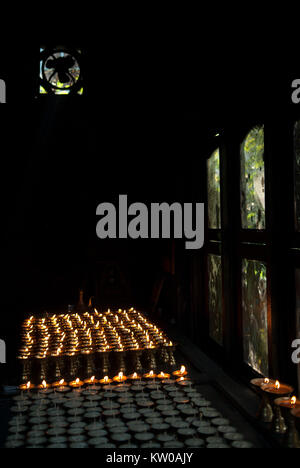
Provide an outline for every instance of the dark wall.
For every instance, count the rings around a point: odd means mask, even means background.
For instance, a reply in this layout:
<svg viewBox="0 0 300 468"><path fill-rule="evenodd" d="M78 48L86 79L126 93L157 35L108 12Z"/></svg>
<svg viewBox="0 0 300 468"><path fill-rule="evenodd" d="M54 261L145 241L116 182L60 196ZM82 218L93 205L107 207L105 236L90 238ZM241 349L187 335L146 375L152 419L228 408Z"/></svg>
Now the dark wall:
<svg viewBox="0 0 300 468"><path fill-rule="evenodd" d="M87 297L100 292L100 298L105 304L113 294L102 297L103 277L115 268L115 276L120 275L123 289L121 300L146 305L151 301L152 287L158 272L162 269L163 258L170 255L170 242L146 241L101 241L96 238L96 206L103 201L117 202L119 194L128 194L130 202L176 201L181 199L184 186L188 181L189 165L182 166L181 153L182 139L176 106L164 92L173 94L174 84L164 82L162 70L152 57L128 56L103 56L99 61L96 49L83 48L85 55L85 92L84 96L66 97L36 96L39 53L39 43L35 48L21 47L18 62L3 56L1 77L7 81L7 104L0 109L2 129L2 158L3 244L3 305L12 309L13 324L27 313L76 302L79 287L84 287Z"/></svg>
<svg viewBox="0 0 300 468"><path fill-rule="evenodd" d="M213 145L213 134L225 126L239 129L270 111L270 103L285 104L285 90L289 83L285 76L283 91L281 78L274 68L242 67L236 61L225 67L213 55L207 62L186 56L187 62L181 70L169 62L170 50L159 49L150 41L147 46L125 41L114 44L110 38L110 47L83 46L85 57L85 95L74 97L36 97L40 43L34 45L23 42L18 49L18 60L7 50L1 52L0 77L7 81L7 104L0 107L1 139L2 263L3 279L2 307L3 333L15 336L18 325L26 313L76 302L79 287L84 287L87 296L97 294L102 304L114 299L114 284L105 284L105 278L110 277L120 285L120 300L145 305L151 303L152 288L163 267L165 257L170 257L171 247L169 242L149 241L99 241L95 234L97 204L104 201L116 202L119 194L128 194L130 201L203 201L205 182L203 162ZM189 311L191 299L190 282L190 254L184 251L179 242L178 285L185 312ZM185 111L188 119L182 119Z"/></svg>

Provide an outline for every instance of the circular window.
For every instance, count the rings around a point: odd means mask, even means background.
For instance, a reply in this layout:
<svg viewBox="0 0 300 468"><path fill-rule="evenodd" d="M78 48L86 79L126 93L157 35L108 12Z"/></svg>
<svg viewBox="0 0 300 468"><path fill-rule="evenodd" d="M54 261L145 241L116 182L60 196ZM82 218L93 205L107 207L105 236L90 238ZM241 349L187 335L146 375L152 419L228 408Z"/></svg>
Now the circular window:
<svg viewBox="0 0 300 468"><path fill-rule="evenodd" d="M81 94L82 86L81 61L81 54L79 50L67 49L63 47L57 47L52 49L41 49L40 68L40 78L41 82L40 84L41 88L45 90L45 93L60 94Z"/></svg>

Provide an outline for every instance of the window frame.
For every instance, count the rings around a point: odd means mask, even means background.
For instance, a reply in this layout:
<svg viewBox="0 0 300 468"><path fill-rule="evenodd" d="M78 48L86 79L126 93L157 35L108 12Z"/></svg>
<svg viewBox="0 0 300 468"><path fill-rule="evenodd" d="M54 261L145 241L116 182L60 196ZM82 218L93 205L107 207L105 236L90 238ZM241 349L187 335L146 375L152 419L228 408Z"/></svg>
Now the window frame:
<svg viewBox="0 0 300 468"><path fill-rule="evenodd" d="M208 282L207 255L212 254L222 255L222 293L223 315L223 346L221 346L212 339L209 334L209 305L208 296L205 300L205 315L206 347L210 353L248 379L260 375L244 361L242 293L241 271L243 258L265 262L267 269L267 311L268 333L268 359L269 373L273 372L273 367L272 302L272 271L270 261L270 217L268 211L270 200L268 189L270 185L267 161L269 157L268 147L265 142L268 135L267 125L259 119L254 122L250 122L238 133L233 129L225 130L215 143L216 148L219 147L220 157L221 222L221 229L206 229L206 241L204 266L205 272L205 291L208 291ZM262 230L242 228L241 207L241 189L240 185L241 169L241 147L251 128L264 125L265 146L264 150L265 206L266 228ZM206 198L208 191L208 181L206 176ZM214 150L207 154L207 160L213 154ZM225 295L225 290L231 290L232 294ZM206 221L209 220L206 207Z"/></svg>
<svg viewBox="0 0 300 468"><path fill-rule="evenodd" d="M210 230L205 225L205 242L203 250L193 255L193 266L196 277L194 281L192 291L197 290L198 296L193 305L195 323L197 327L197 343L223 366L229 372L239 377L245 384L250 385L250 379L258 376L257 372L244 362L243 352L241 286L241 258L266 261L267 270L269 369L270 376L298 386L297 367L291 360L292 349L291 344L295 338L296 312L295 304L296 300L295 268L300 267L300 232L295 232L294 189L294 144L293 135L295 122L300 119L300 106L287 106L286 112L268 115L259 108L240 120L234 118L224 126L218 139L211 137L206 144L199 168L205 174L206 161L216 148L220 147L221 195L221 214L222 226L221 230ZM249 131L254 127L264 124L265 199L266 230L242 229L240 210L240 153L241 145ZM222 246L224 344L222 350L209 339L207 288L207 264L206 257L208 253L219 253L218 246ZM199 189L207 204L207 180L203 176L201 186L195 176L194 185L190 192L195 199L199 199ZM199 139L195 138L195 156L199 151ZM197 126L192 129L197 138Z"/></svg>
<svg viewBox="0 0 300 468"><path fill-rule="evenodd" d="M270 202L271 174L269 170L270 153L269 138L270 136L268 123L258 119L255 122L250 120L239 135L239 162L238 166L239 174L239 187L242 175L241 158L242 144L254 127L264 127L264 168L265 190L265 229L246 229L242 227L241 204L241 189L239 189L239 202L240 212L239 217L237 247L238 267L236 271L236 278L238 295L237 298L237 314L239 345L239 351L243 360L239 364L240 371L249 378L262 375L250 366L244 359L243 313L242 300L242 260L245 258L251 260L264 262L266 264L267 280L267 320L268 328L267 332L268 338L268 361L269 375L273 375L274 369L273 344L273 327L272 290L271 245L270 227L272 226L272 220L270 214Z"/></svg>

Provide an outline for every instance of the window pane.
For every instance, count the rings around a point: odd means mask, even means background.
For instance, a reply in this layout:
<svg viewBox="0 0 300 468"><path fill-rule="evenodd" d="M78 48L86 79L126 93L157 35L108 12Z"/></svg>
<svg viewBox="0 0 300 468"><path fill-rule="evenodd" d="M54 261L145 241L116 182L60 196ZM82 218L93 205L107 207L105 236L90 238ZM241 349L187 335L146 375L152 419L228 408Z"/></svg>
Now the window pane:
<svg viewBox="0 0 300 468"><path fill-rule="evenodd" d="M296 283L296 335L295 339L300 339L300 269L296 269L295 275ZM298 383L299 393L300 391L300 364L298 364Z"/></svg>
<svg viewBox="0 0 300 468"><path fill-rule="evenodd" d="M264 127L254 127L247 136L241 146L241 220L243 229L265 229L265 181L264 158Z"/></svg>
<svg viewBox="0 0 300 468"><path fill-rule="evenodd" d="M245 259L243 259L242 266L242 299L243 321L243 333L244 355L244 361L255 370L264 375L268 376L268 330L267 307L267 280L266 265L262 262Z"/></svg>
<svg viewBox="0 0 300 468"><path fill-rule="evenodd" d="M295 123L294 132L294 150L295 170L295 229L300 232L300 121Z"/></svg>
<svg viewBox="0 0 300 468"><path fill-rule="evenodd" d="M208 200L208 227L211 229L221 229L221 214L220 191L220 161L219 148L210 157L207 162Z"/></svg>
<svg viewBox="0 0 300 468"><path fill-rule="evenodd" d="M219 344L222 345L223 343L223 330L222 299L222 267L221 256L210 254L208 256L208 271L209 285L208 289L209 305L209 319L210 337Z"/></svg>

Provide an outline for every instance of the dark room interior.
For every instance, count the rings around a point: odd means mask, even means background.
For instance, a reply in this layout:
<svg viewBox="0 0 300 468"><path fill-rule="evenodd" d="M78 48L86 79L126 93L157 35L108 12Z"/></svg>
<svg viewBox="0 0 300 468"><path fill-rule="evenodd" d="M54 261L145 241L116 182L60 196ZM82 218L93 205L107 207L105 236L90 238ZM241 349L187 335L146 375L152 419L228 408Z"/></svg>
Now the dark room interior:
<svg viewBox="0 0 300 468"><path fill-rule="evenodd" d="M54 382L46 363L45 379L41 375L42 363L33 357L31 377L25 376L24 363L20 358L23 323L31 317L49 318L55 314L78 314L135 309L166 334L175 346L169 361L159 361L161 354L157 351L155 369L142 361L141 372L171 373L185 366L196 389L211 408L212 417L189 395L185 401L212 432L201 431L191 416L188 422L192 437L176 432L171 423L156 414L159 424L170 425L168 444L149 426L149 447L189 448L300 448L300 179L300 104L292 101L293 83L300 75L296 70L279 70L272 66L256 67L246 71L239 62L229 67L211 60L203 66L187 67L177 75L170 67L164 50L154 54L150 47L133 47L125 41L113 53L99 53L97 45L57 40L32 44L20 44L18 61L12 61L7 50L1 57L0 78L6 86L5 100L0 107L2 170L2 306L0 339L5 345L5 362L0 363L0 446L12 448L57 446L91 448L141 448L140 443L130 428L123 431L129 438L113 438L108 425L103 430L107 432L101 443L85 430L78 433L82 439L68 439L66 429L55 433L57 443L51 439L49 429L35 435L15 429L14 420L24 428L31 421L21 422L23 399L30 401L25 388L29 380L37 387L44 380L50 387ZM204 204L204 246L198 250L186 249L184 240L171 233L170 238L100 239L96 234L97 206L102 203L118 204L120 195L128 195L128 204ZM61 380L113 377L122 369L108 368L107 375L94 359L93 375L60 375ZM100 422L105 425L105 418L100 414ZM285 399L281 405L275 399Z"/></svg>

